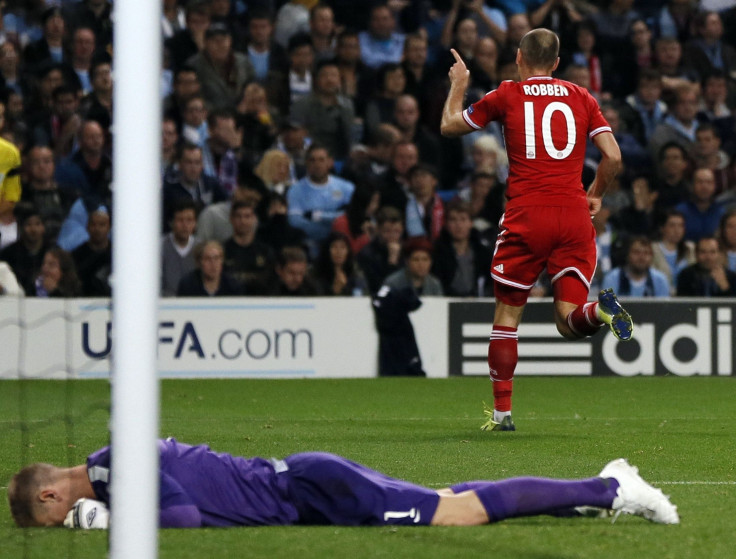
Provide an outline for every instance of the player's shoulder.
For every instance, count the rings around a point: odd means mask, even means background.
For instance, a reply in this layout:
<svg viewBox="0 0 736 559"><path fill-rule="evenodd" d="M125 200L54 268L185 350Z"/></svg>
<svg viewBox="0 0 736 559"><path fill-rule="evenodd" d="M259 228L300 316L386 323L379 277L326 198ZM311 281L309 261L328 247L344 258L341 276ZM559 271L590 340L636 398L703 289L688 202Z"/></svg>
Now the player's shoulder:
<svg viewBox="0 0 736 559"><path fill-rule="evenodd" d="M14 167L20 164L20 151L14 144L0 137L0 165L7 167Z"/></svg>
<svg viewBox="0 0 736 559"><path fill-rule="evenodd" d="M567 91L569 95L572 95L584 98L589 99L595 100L595 97L590 93L588 89L571 82L558 78L554 78L553 83L563 88Z"/></svg>

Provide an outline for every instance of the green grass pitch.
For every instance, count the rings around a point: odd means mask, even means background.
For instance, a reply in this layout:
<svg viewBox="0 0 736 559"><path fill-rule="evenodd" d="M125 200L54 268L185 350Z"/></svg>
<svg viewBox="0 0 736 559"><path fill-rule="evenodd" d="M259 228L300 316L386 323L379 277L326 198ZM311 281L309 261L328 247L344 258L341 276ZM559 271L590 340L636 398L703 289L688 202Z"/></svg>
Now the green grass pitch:
<svg viewBox="0 0 736 559"><path fill-rule="evenodd" d="M281 527L160 531L159 548L161 558L244 557L301 558L349 557L422 558L483 557L545 559L660 558L734 558L733 518L736 510L735 378L568 378L521 377L517 379L514 416L518 431L511 433L480 432L482 401L492 402L490 384L486 378L330 380L166 380L161 386L161 435L192 443L207 443L217 450L238 454L281 457L297 451L322 450L339 453L392 475L437 488L459 481L529 475L572 478L594 476L608 460L623 456L639 467L644 478L662 487L680 508L681 526L654 525L640 518L622 516L616 521L593 519L520 518L488 526L456 528L407 528ZM26 461L50 461L63 464L81 463L89 452L107 443L109 384L101 381L4 381L0 387L0 558L97 558L106 556L107 534L53 529L16 529L12 524L6 502L7 479Z"/></svg>

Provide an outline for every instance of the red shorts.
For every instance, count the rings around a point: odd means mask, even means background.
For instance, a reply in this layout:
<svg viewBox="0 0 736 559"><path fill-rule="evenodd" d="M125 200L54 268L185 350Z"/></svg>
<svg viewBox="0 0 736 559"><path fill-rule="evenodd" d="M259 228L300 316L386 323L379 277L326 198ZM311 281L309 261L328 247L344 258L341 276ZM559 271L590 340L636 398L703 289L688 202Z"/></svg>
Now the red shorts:
<svg viewBox="0 0 736 559"><path fill-rule="evenodd" d="M531 206L511 209L502 217L492 263L491 275L495 281L523 290L530 290L545 267L552 283L567 273L575 273L588 288L596 268L597 256L594 230L588 208Z"/></svg>

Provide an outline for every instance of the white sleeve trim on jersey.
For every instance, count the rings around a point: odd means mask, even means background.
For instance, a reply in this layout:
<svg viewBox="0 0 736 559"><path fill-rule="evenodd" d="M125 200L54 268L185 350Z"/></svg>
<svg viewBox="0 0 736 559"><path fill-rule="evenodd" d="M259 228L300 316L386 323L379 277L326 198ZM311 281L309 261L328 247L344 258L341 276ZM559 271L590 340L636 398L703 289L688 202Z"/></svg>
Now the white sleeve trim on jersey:
<svg viewBox="0 0 736 559"><path fill-rule="evenodd" d="M596 135L603 132L612 132L612 130L610 126L604 126L597 128L590 132L588 137L592 139L595 135Z"/></svg>
<svg viewBox="0 0 736 559"><path fill-rule="evenodd" d="M469 118L468 113L466 108L462 113L463 118L467 124L468 124L473 128L477 130L483 129L482 128L482 127L476 124Z"/></svg>

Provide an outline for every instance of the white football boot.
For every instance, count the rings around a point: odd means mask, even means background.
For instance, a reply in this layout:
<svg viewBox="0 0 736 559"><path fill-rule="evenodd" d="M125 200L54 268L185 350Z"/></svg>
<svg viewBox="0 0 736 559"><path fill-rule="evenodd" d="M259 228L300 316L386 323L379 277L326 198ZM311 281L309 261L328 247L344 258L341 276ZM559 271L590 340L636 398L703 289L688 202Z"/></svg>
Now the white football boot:
<svg viewBox="0 0 736 559"><path fill-rule="evenodd" d="M611 507L615 513L614 520L622 513L636 515L657 523L668 524L679 524L679 517L676 506L671 503L666 495L659 489L654 488L642 479L636 467L631 466L623 457L608 463L598 475L602 478L613 478L620 484Z"/></svg>

